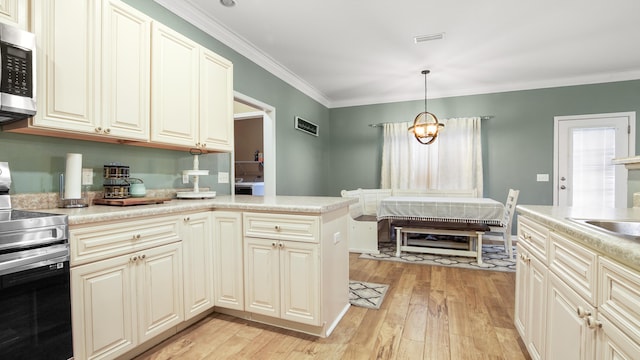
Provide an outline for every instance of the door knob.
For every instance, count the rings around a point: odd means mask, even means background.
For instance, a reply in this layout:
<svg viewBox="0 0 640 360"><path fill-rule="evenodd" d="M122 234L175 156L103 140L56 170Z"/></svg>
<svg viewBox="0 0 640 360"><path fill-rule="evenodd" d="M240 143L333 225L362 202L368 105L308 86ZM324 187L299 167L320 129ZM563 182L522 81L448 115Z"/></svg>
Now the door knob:
<svg viewBox="0 0 640 360"><path fill-rule="evenodd" d="M566 179L564 176L560 178L561 181L565 181Z"/></svg>
<svg viewBox="0 0 640 360"><path fill-rule="evenodd" d="M567 188L566 187L565 185L561 185L560 188L561 189L563 190Z"/></svg>

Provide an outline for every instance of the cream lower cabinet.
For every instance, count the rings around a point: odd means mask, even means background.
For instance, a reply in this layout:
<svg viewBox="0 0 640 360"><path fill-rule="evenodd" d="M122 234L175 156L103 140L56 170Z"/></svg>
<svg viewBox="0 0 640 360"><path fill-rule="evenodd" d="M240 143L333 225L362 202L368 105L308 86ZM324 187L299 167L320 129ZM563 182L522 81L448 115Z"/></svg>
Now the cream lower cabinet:
<svg viewBox="0 0 640 360"><path fill-rule="evenodd" d="M246 310L255 313L311 325L319 325L319 303L318 299L320 283L318 272L318 244L290 241L245 237L245 278Z"/></svg>
<svg viewBox="0 0 640 360"><path fill-rule="evenodd" d="M240 311L244 310L244 282L242 224L242 212L220 211L214 211L212 214L213 226L213 234L212 241L214 250L214 303L216 307L231 309Z"/></svg>
<svg viewBox="0 0 640 360"><path fill-rule="evenodd" d="M125 353L145 341L182 322L183 318L182 295L182 256L180 243L172 243L76 267L71 268L74 353L74 359L91 359L112 358Z"/></svg>
<svg viewBox="0 0 640 360"><path fill-rule="evenodd" d="M547 315L546 310L547 270L541 261L536 258L528 248L519 243L518 248L516 289L515 324L533 360L534 359L544 359L545 331L545 322Z"/></svg>
<svg viewBox="0 0 640 360"><path fill-rule="evenodd" d="M184 281L184 318L187 320L213 307L214 303L213 250L211 212L206 212L182 215L183 222L181 232L182 238Z"/></svg>
<svg viewBox="0 0 640 360"><path fill-rule="evenodd" d="M607 258L582 245L567 234L551 229L524 216L518 218L519 253L516 280L516 305L515 324L533 359L577 360L602 359L637 359L640 352L640 306L640 273ZM533 279L543 276L531 273L546 273L546 283ZM541 300L540 293L545 294Z"/></svg>
<svg viewBox="0 0 640 360"><path fill-rule="evenodd" d="M596 332L589 327L590 321L596 317L596 309L569 287L556 275L551 272L548 291L547 324L542 328L546 330L546 344L548 359L561 359L566 360L577 359L584 360L595 359Z"/></svg>
<svg viewBox="0 0 640 360"><path fill-rule="evenodd" d="M314 215L291 213L243 212L245 306L243 316L250 319L323 337L328 336L349 307L348 298L348 207L331 212Z"/></svg>

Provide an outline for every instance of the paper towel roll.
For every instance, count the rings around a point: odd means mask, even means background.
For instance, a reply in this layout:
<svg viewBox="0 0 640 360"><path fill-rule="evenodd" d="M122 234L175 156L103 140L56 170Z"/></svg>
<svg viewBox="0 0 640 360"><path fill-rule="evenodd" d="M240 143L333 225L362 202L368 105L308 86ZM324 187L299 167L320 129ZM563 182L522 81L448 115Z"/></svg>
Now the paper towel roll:
<svg viewBox="0 0 640 360"><path fill-rule="evenodd" d="M65 199L80 199L81 197L82 164L82 154L71 153L67 153L66 158L65 185Z"/></svg>

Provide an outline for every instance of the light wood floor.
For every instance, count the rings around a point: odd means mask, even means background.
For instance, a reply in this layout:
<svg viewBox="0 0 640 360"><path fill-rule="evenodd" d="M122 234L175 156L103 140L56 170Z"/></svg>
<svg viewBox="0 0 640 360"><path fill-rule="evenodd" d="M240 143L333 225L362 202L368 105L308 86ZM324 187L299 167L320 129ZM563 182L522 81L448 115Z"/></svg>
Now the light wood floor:
<svg viewBox="0 0 640 360"><path fill-rule="evenodd" d="M136 359L183 359L188 360L211 359L436 359L530 359L513 325L515 273L507 273L399 263L395 262L359 259L357 254L350 254L350 279L391 284L380 310L373 310L352 306L329 338L322 339L247 321L215 313L141 355Z"/></svg>

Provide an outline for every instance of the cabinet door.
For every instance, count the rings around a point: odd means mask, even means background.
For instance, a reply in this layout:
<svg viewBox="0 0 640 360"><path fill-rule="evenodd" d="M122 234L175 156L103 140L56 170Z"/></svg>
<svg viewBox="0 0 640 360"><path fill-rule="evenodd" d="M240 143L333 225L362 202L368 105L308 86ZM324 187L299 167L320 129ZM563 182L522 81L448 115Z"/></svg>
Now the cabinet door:
<svg viewBox="0 0 640 360"><path fill-rule="evenodd" d="M132 349L137 345L136 296L136 288L134 272L136 266L127 255L72 268L71 272L72 308L74 351L75 358L82 359L112 357L122 354Z"/></svg>
<svg viewBox="0 0 640 360"><path fill-rule="evenodd" d="M199 97L199 62L200 46L178 33L156 22L152 22L152 86L151 141L180 146L194 147L198 141Z"/></svg>
<svg viewBox="0 0 640 360"><path fill-rule="evenodd" d="M210 150L225 151L233 152L234 136L233 99L233 68L232 63L210 51L203 48L201 52L200 63L200 98L199 141L201 146Z"/></svg>
<svg viewBox="0 0 640 360"><path fill-rule="evenodd" d="M220 307L238 310L244 310L244 283L242 221L242 217L241 213L235 212L213 211L212 216L213 221L214 269L214 305Z"/></svg>
<svg viewBox="0 0 640 360"><path fill-rule="evenodd" d="M255 313L275 317L280 317L280 277L279 244L283 243L276 240L253 238L245 238L245 289L246 301L245 310Z"/></svg>
<svg viewBox="0 0 640 360"><path fill-rule="evenodd" d="M183 316L182 258L180 242L144 250L139 252L136 264L138 300L138 305L139 342L143 342L182 322Z"/></svg>
<svg viewBox="0 0 640 360"><path fill-rule="evenodd" d="M28 0L0 0L0 22L15 26L28 31L28 16L27 14Z"/></svg>
<svg viewBox="0 0 640 360"><path fill-rule="evenodd" d="M598 350L598 355L597 359L604 360L630 360L637 359L640 353L640 345L633 340L605 316L599 313L598 317L602 328L599 330L597 346Z"/></svg>
<svg viewBox="0 0 640 360"><path fill-rule="evenodd" d="M555 275L555 274L550 273L549 279L547 328L546 335L547 359L576 360L595 359L596 351L595 345L596 331L587 327L586 317L596 317L594 308L586 301L565 284Z"/></svg>
<svg viewBox="0 0 640 360"><path fill-rule="evenodd" d="M33 120L34 125L49 128L77 132L93 133L97 127L95 121L99 118L97 102L100 97L97 85L100 74L100 49L100 2L81 0L34 0L34 28L38 48L37 61L38 82L37 86L38 100L38 111Z"/></svg>
<svg viewBox="0 0 640 360"><path fill-rule="evenodd" d="M522 339L526 341L527 337L526 329L527 319L527 309L528 305L527 302L528 298L527 294L529 278L529 272L527 259L530 255L524 246L523 248L522 242L517 243L516 274L516 288L514 322L516 328Z"/></svg>
<svg viewBox="0 0 640 360"><path fill-rule="evenodd" d="M184 298L184 311L185 321L204 311L213 307L214 298L213 261L213 245L211 237L212 232L211 229L210 212L203 213L184 215L183 237L182 246L183 246Z"/></svg>
<svg viewBox="0 0 640 360"><path fill-rule="evenodd" d="M319 302L320 291L319 264L319 245L299 242L282 241L277 245L280 250L280 265L281 311L280 318L306 324L319 326L320 313Z"/></svg>
<svg viewBox="0 0 640 360"><path fill-rule="evenodd" d="M544 359L545 349L545 344L547 309L547 280L548 274L547 269L542 262L532 255L528 256L528 288L527 292L528 296L527 303L527 326L526 330L527 336L525 343L533 359Z"/></svg>
<svg viewBox="0 0 640 360"><path fill-rule="evenodd" d="M100 132L106 135L124 139L142 140L149 141L150 114L150 77L151 19L143 14L120 1L108 0L103 2L102 31L102 122Z"/></svg>

